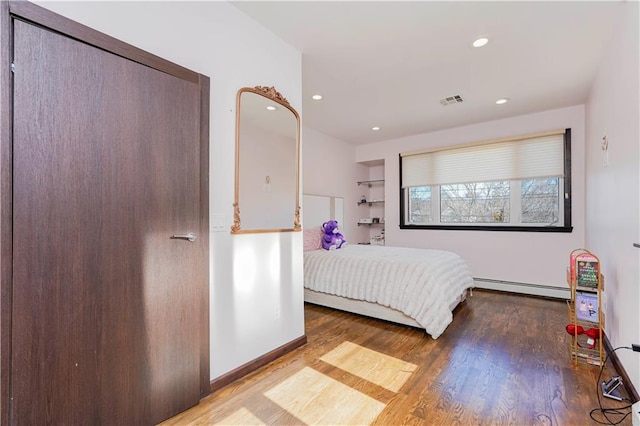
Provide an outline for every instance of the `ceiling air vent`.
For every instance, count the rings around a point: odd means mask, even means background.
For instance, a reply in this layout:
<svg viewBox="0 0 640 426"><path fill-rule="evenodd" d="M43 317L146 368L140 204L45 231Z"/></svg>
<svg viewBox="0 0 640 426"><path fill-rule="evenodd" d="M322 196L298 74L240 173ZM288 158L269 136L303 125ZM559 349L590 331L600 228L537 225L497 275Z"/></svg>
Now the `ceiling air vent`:
<svg viewBox="0 0 640 426"><path fill-rule="evenodd" d="M445 106L453 104L462 103L463 101L462 97L459 95L453 95L455 96L451 96L441 99L440 102L443 106Z"/></svg>

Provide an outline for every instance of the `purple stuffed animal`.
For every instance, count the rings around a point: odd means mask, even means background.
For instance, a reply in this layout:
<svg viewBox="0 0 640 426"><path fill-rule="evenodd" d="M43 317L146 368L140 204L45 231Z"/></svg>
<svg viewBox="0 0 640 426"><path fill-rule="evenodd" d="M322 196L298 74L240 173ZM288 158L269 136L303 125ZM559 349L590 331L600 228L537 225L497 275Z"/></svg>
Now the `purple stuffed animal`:
<svg viewBox="0 0 640 426"><path fill-rule="evenodd" d="M343 236L339 231L338 226L338 222L334 220L330 220L322 224L322 226L324 233L322 240L322 245L325 250L331 250L338 249L344 246L346 243Z"/></svg>

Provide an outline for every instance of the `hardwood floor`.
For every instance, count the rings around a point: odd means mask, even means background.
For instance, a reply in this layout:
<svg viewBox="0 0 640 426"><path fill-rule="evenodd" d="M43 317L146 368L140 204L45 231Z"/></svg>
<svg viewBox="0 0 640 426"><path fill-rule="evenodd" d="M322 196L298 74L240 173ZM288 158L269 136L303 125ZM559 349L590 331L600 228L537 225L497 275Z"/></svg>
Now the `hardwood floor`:
<svg viewBox="0 0 640 426"><path fill-rule="evenodd" d="M456 309L453 322L439 339L434 340L419 330L312 305L305 306L307 344L202 400L199 405L163 423L167 425L212 424L249 424L290 425L307 424L444 425L454 424L471 425L580 425L597 424L590 419L589 412L598 406L596 382L600 368L583 365L574 366L569 358L565 328L567 321L565 302L474 289L473 295ZM618 407L628 404L601 397L603 407ZM602 380L617 374L608 362ZM611 421L618 421L622 417L609 414ZM621 424L632 425L629 416Z"/></svg>

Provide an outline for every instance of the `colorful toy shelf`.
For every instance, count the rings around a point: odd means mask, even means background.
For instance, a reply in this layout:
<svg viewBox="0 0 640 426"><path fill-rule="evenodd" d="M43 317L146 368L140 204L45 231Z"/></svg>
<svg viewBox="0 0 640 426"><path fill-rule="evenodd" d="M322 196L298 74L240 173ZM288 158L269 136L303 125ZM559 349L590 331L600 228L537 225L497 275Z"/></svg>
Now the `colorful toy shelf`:
<svg viewBox="0 0 640 426"><path fill-rule="evenodd" d="M598 257L586 249L576 249L570 253L570 263L567 273L567 280L570 287L570 298L567 302L569 323L566 327L569 338L569 355L575 365L581 363L600 367L604 361L604 315L602 308L603 277L601 273L601 265Z"/></svg>

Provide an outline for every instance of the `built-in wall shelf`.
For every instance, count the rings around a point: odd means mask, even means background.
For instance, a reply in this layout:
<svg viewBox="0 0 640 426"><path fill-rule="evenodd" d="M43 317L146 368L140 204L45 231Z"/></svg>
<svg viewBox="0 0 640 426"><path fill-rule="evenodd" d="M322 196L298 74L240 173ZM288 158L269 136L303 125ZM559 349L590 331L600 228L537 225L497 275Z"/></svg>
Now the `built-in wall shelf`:
<svg viewBox="0 0 640 426"><path fill-rule="evenodd" d="M358 226L362 225L366 225L370 226L373 225L380 225L384 226L386 224L383 222L364 222L360 221L356 223Z"/></svg>
<svg viewBox="0 0 640 426"><path fill-rule="evenodd" d="M370 169L368 175L372 179L357 181L357 186L362 189L362 194L357 204L360 209L366 209L362 217L356 222L358 227L365 226L366 231L362 232L368 236L368 241L365 240L361 242L368 245L384 245L385 225L384 217L385 207L385 183L383 167L385 162L368 165L374 167L374 171Z"/></svg>
<svg viewBox="0 0 640 426"><path fill-rule="evenodd" d="M369 187L370 187L374 185L383 185L385 181L383 180L370 180L366 181L359 181L357 182L358 186L362 185L366 185Z"/></svg>
<svg viewBox="0 0 640 426"><path fill-rule="evenodd" d="M385 203L384 202L384 200L374 200L370 201L360 201L359 200L358 205L368 204L370 206L377 204Z"/></svg>

